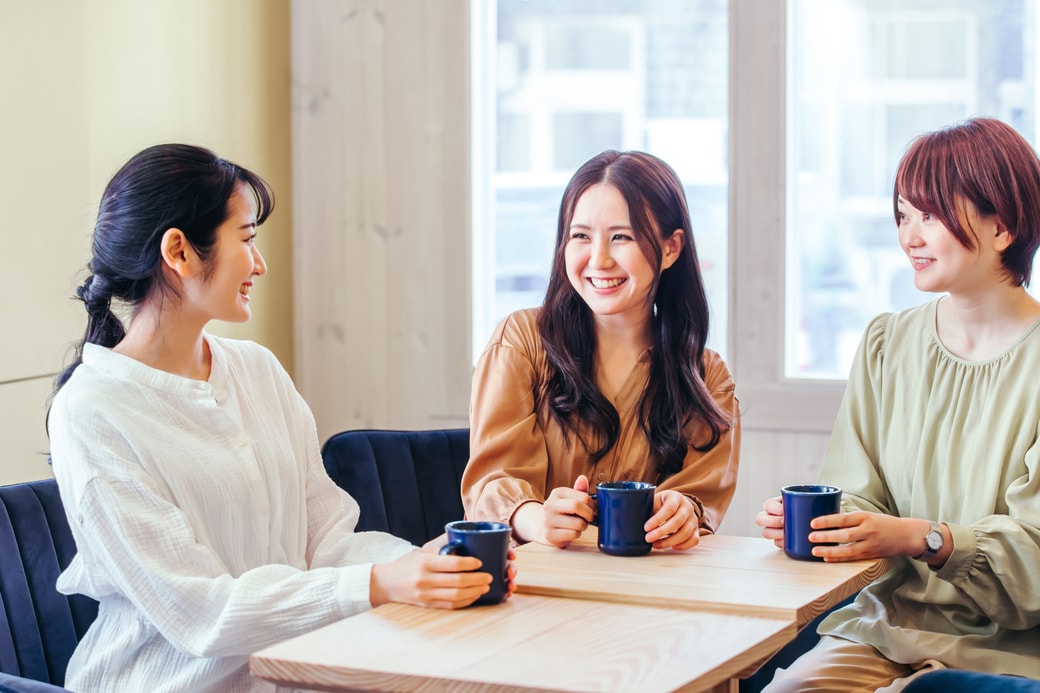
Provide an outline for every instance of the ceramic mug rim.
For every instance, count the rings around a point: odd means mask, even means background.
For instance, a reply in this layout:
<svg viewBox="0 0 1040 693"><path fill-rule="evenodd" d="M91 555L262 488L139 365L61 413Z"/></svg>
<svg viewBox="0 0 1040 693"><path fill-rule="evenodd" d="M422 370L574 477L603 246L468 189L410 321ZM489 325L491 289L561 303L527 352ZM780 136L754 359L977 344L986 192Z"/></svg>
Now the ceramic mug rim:
<svg viewBox="0 0 1040 693"><path fill-rule="evenodd" d="M510 525L496 521L486 521L459 520L450 522L445 525L445 532L449 531L461 534L481 534L511 531Z"/></svg>
<svg viewBox="0 0 1040 693"><path fill-rule="evenodd" d="M630 492L645 491L655 489L656 485L650 482L629 480L622 480L618 481L613 481L601 482L596 485L596 491L619 492Z"/></svg>
<svg viewBox="0 0 1040 693"><path fill-rule="evenodd" d="M824 484L796 484L782 487L781 490L783 494L795 496L818 496L840 494L842 490L838 487Z"/></svg>

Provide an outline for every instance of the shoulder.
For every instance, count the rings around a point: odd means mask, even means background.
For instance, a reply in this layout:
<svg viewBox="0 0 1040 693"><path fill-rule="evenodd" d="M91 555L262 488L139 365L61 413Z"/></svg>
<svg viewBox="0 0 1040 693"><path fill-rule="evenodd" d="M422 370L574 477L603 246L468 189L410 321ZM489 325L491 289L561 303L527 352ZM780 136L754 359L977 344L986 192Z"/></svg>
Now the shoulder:
<svg viewBox="0 0 1040 693"><path fill-rule="evenodd" d="M513 312L500 322L492 334L487 346L487 350L496 347L509 347L517 349L529 354L533 354L541 349L541 340L537 322L541 308L530 308Z"/></svg>
<svg viewBox="0 0 1040 693"><path fill-rule="evenodd" d="M705 348L702 358L705 385L712 391L733 391L735 387L735 382L729 369L722 357L715 351Z"/></svg>
<svg viewBox="0 0 1040 693"><path fill-rule="evenodd" d="M879 356L901 345L913 345L915 352L921 340L928 340L934 332L935 310L936 300L915 307L894 313L882 313L874 317L868 324L864 333L863 346L868 356Z"/></svg>
<svg viewBox="0 0 1040 693"><path fill-rule="evenodd" d="M269 349L254 341L224 337L207 333L206 337L212 348L220 349L229 359L233 358L239 360L256 360L262 362L273 362L277 363L277 359Z"/></svg>
<svg viewBox="0 0 1040 693"><path fill-rule="evenodd" d="M249 340L235 339L208 334L206 335L212 351L219 351L221 356L233 371L249 373L263 373L277 378L288 377L288 373L271 350L256 342Z"/></svg>

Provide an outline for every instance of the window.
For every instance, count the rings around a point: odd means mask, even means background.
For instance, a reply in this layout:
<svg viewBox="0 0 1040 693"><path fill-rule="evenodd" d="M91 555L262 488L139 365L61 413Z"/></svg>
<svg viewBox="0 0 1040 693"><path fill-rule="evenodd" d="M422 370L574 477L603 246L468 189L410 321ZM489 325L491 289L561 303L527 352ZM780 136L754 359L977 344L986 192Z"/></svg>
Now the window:
<svg viewBox="0 0 1040 693"><path fill-rule="evenodd" d="M1002 118L1033 142L1036 129L1036 72L1034 4L1017 0L983 3L968 0L893 2L885 0L792 0L788 8L788 230L785 376L793 378L844 378L867 320L880 312L904 309L931 299L914 288L913 273L897 243L891 200L893 174L906 146L917 135L979 114Z"/></svg>
<svg viewBox="0 0 1040 693"><path fill-rule="evenodd" d="M559 202L569 177L584 162L604 149L641 150L656 154L674 167L685 185L712 312L711 347L724 353L727 345L728 288L727 253L728 162L727 153L727 3L723 0L611 0L585 0L562 3L551 0L500 0L492 6L474 1L475 163L475 190L474 353L479 355L495 325L513 310L541 304L554 250Z"/></svg>
<svg viewBox="0 0 1040 693"><path fill-rule="evenodd" d="M881 311L902 309L931 298L917 291L896 239L891 204L892 176L905 147L915 135L977 114L1004 118L1037 145L1037 11L1026 0L774 0L760 2L615 0L607 1L498 0L494 3L473 2L475 111L474 348L479 355L495 323L511 310L540 303L551 258L559 195L576 166L604 147L647 149L672 164L685 182L713 314L710 346L722 352L738 380L746 428L830 431L851 359L868 319Z"/></svg>

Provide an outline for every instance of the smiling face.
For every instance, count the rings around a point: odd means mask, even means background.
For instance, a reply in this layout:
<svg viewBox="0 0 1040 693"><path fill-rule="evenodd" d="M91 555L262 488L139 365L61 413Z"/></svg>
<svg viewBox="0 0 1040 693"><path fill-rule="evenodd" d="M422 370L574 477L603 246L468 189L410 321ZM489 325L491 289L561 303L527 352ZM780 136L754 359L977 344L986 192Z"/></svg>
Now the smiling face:
<svg viewBox="0 0 1040 693"><path fill-rule="evenodd" d="M987 289L1008 280L999 255L1010 243L1009 234L994 215L984 216L970 202L962 201L959 223L974 232L976 248L972 249L961 243L940 219L931 213L920 210L900 196L897 200L899 241L914 270L914 283L919 290L930 292L966 293Z"/></svg>
<svg viewBox="0 0 1040 693"><path fill-rule="evenodd" d="M250 319L249 294L254 278L266 274L267 268L263 258L255 244L256 228L255 202L246 185L238 185L228 202L228 217L216 230L216 242L213 253L203 272L185 287L185 305L190 306L206 321L214 319L230 322L243 322Z"/></svg>
<svg viewBox="0 0 1040 693"><path fill-rule="evenodd" d="M622 320L636 325L649 322L652 307L650 292L658 274L637 241L631 223L628 205L618 189L608 184L595 184L586 189L575 203L564 251L566 270L569 282L599 320L605 319ZM671 266L681 247L682 231L677 231L665 245L661 270Z"/></svg>

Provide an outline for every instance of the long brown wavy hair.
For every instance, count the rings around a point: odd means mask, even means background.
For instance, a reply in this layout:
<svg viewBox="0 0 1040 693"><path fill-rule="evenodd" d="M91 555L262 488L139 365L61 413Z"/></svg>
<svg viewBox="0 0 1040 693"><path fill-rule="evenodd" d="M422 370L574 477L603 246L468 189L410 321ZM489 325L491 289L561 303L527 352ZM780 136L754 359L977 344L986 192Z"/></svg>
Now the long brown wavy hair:
<svg viewBox="0 0 1040 693"><path fill-rule="evenodd" d="M703 353L709 328L709 308L699 266L684 189L673 169L661 159L643 152L606 150L579 167L565 189L560 207L553 265L544 302L537 323L549 365L537 391L540 415L553 418L569 439L576 436L596 463L617 443L621 425L617 411L596 385L594 374L596 339L593 313L567 280L565 249L576 202L591 185L604 184L617 188L627 203L633 232L641 249L658 276L651 288L653 344L647 385L639 404L641 427L649 443L659 481L680 470L689 446L702 451L712 449L732 423L712 398L704 382ZM671 267L661 273L663 243L677 229L683 230L681 253ZM684 429L692 419L701 422L706 435L697 435L700 445L684 436Z"/></svg>

